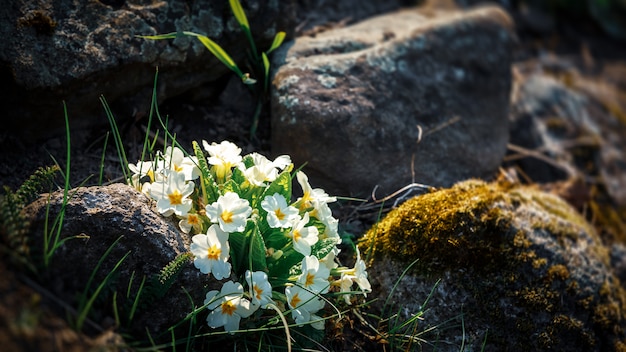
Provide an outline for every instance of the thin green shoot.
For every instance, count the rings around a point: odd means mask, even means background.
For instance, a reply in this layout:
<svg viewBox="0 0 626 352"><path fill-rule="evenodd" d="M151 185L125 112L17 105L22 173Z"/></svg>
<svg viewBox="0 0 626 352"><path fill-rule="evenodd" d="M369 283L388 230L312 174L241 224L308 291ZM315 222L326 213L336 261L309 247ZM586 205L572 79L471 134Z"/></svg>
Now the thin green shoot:
<svg viewBox="0 0 626 352"><path fill-rule="evenodd" d="M66 158L65 181L63 193L63 203L62 209L59 214L59 224L58 229L55 236L54 242L52 246L54 250L54 244L58 243L59 238L61 233L62 226L65 214L65 206L68 201L68 194L70 187L70 173L71 151L71 139L69 122L69 118L65 102L63 102L64 118L65 122L66 138ZM48 248L45 248L44 253L44 262L46 267L48 266L51 255L53 251L48 252ZM47 246L48 241L45 241L44 246L48 247Z"/></svg>
<svg viewBox="0 0 626 352"><path fill-rule="evenodd" d="M100 161L99 175L98 180L98 185L102 187L104 169L104 165L105 157L108 141L108 139L110 134L111 133L107 132L105 138L103 149Z"/></svg>
<svg viewBox="0 0 626 352"><path fill-rule="evenodd" d="M119 236L107 249L101 257L100 257L98 262L92 271L90 277L89 277L84 290L79 301L78 305L81 309L86 306L87 298L87 294L89 290L97 272L104 261L109 255L113 249L116 244L121 240L123 236Z"/></svg>
<svg viewBox="0 0 626 352"><path fill-rule="evenodd" d="M481 351L485 351L487 342L488 334L489 330L487 329L485 333L485 334L481 347Z"/></svg>
<svg viewBox="0 0 626 352"><path fill-rule="evenodd" d="M270 47L265 53L265 54L269 54L273 51L277 49L281 45L284 40L286 36L286 33L281 31L276 34L272 43Z"/></svg>
<svg viewBox="0 0 626 352"><path fill-rule="evenodd" d="M136 273L137 272L133 271L129 280L129 282L127 286L126 295L126 299L130 299L131 290L133 281L134 281L134 277Z"/></svg>
<svg viewBox="0 0 626 352"><path fill-rule="evenodd" d="M92 307L94 302L99 295L102 290L109 282L112 278L114 274L125 259L130 255L131 251L128 251L116 264L112 270L108 273L104 279L96 289L92 296L88 299L83 307L80 307L79 312L80 312L76 323L76 327L78 331L82 330L82 327L85 320Z"/></svg>
<svg viewBox="0 0 626 352"><path fill-rule="evenodd" d="M400 282L408 272L419 260L419 258L418 258L408 265L403 271L399 277L394 284L385 301L381 314L383 316L385 316L385 313L386 309L389 305L390 300L398 286Z"/></svg>
<svg viewBox="0 0 626 352"><path fill-rule="evenodd" d="M235 17L247 38L251 48L251 50L254 60L258 62L259 58L255 42L251 32L248 20L239 1L240 0L229 0L230 7Z"/></svg>
<svg viewBox="0 0 626 352"><path fill-rule="evenodd" d="M157 66L154 79L150 109L148 116L148 123L146 127L146 131L143 144L141 156L141 162L145 162L146 153L146 149L148 149L149 153L152 154L156 142L158 138L158 130L156 134L153 142L151 145L149 141L149 136L152 125L153 117L155 109L158 109L156 101L157 101L157 92L158 70Z"/></svg>
<svg viewBox="0 0 626 352"><path fill-rule="evenodd" d="M117 327L121 326L121 322L119 312L117 301L117 295L118 291L115 291L113 294L112 303L113 315L114 313L115 326Z"/></svg>
<svg viewBox="0 0 626 352"><path fill-rule="evenodd" d="M56 250L68 240L76 238L85 238L85 235L80 235L68 237L60 240L65 214L66 206L73 194L68 194L71 187L70 180L71 152L71 139L69 121L66 104L63 102L66 134L66 159L65 172L61 174L64 178L63 199L60 211L56 218L50 232L48 229L50 218L49 218L51 194L49 194L46 210L44 224L43 259L45 269L49 266L52 257ZM53 161L61 171L61 168L56 160L52 157ZM89 178L83 181L84 184Z"/></svg>
<svg viewBox="0 0 626 352"><path fill-rule="evenodd" d="M291 343L291 337L289 325L286 320L285 316L284 315L277 306L271 303L266 306L276 311L281 320L282 323L285 329L287 348L288 351L291 352L292 348Z"/></svg>
<svg viewBox="0 0 626 352"><path fill-rule="evenodd" d="M132 182L130 178L130 171L128 168L128 162L124 148L122 139L114 116L104 96L100 96L101 105L102 104L110 124L113 134L114 140L118 154L118 158L120 162L124 180Z"/></svg>
<svg viewBox="0 0 626 352"><path fill-rule="evenodd" d="M191 344L194 339L193 334L193 329L197 322L196 319L196 315L192 315L190 322L189 327L187 338L185 351L192 351L192 346ZM183 288L183 289L186 295L189 300L192 311L195 307L195 303L194 305L193 299L187 290Z"/></svg>
<svg viewBox="0 0 626 352"><path fill-rule="evenodd" d="M128 318L129 324L133 319L139 304L141 296L143 292L144 285L146 280L146 276L143 276L143 278L141 282L136 295L133 302Z"/></svg>
<svg viewBox="0 0 626 352"><path fill-rule="evenodd" d="M195 37L221 62L231 70L237 74L241 78L243 78L244 74L235 63L233 59L216 43L212 40L206 36L194 32L188 31L183 31L179 32L173 32L165 34L145 36L137 36L141 38L153 40L174 39L182 35L187 36Z"/></svg>

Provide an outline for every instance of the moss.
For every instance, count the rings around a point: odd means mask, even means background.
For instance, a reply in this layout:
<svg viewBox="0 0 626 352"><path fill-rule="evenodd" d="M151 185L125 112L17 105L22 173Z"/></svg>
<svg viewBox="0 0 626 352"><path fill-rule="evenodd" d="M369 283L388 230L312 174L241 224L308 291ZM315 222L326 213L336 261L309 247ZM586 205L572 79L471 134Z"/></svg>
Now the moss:
<svg viewBox="0 0 626 352"><path fill-rule="evenodd" d="M451 188L437 191L413 198L388 214L386 218L368 232L361 243L362 249L377 257L391 255L395 258L408 263L421 257L422 269L427 273L440 273L455 267L469 266L489 270L501 267L503 260L510 261L509 254L513 254L518 262L531 262L538 267L542 266L543 260L530 250L531 243L525 236L523 231L517 231L513 236L512 247L510 240L504 237L512 230L511 223L515 215L513 209L526 204L540 205L551 217L547 219L539 218L534 219L533 228L542 228L553 235L574 239L578 237L581 229L593 231L581 216L563 201L554 196L541 192L534 188L518 186L508 183L486 183L476 180L470 180L458 184Z"/></svg>
<svg viewBox="0 0 626 352"><path fill-rule="evenodd" d="M610 335L612 340L621 335L622 310L626 305L626 296L619 283L612 282L598 294L582 289L563 259L558 256L545 257L545 249L531 241L527 231L543 234L548 238L555 238L565 249L581 240L583 233L600 242L593 228L568 203L553 195L544 193L533 187L501 182L487 183L472 179L447 189L434 191L411 199L392 211L365 235L360 245L363 252L368 252L372 261L392 258L400 263L409 263L419 259L413 273L425 277L439 277L449 275L478 303L466 309L468 314L474 314L498 327L497 331L490 331L490 342L501 341L506 345L508 340L507 334L515 333L518 340L528 351L536 348L565 349L580 346L593 349L598 340ZM608 255L604 247L591 244L585 248L607 264ZM542 317L542 323L537 323L537 317Z"/></svg>

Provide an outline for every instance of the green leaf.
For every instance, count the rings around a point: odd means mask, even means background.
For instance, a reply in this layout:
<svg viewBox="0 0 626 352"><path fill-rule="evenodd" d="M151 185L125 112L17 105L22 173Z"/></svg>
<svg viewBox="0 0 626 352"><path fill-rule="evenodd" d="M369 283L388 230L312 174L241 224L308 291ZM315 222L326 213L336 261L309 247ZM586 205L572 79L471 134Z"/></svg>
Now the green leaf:
<svg viewBox="0 0 626 352"><path fill-rule="evenodd" d="M277 228L271 228L267 231L261 232L264 234L266 246L269 248L280 249L284 247L289 243L289 237L284 233L288 230L284 230Z"/></svg>
<svg viewBox="0 0 626 352"><path fill-rule="evenodd" d="M159 35L141 36L137 36L145 39L157 40L168 39L174 39L182 35L193 37L196 37L214 56L230 69L236 73L239 77L243 77L244 75L229 55L216 43L212 40L206 36L194 32L186 31L181 32L175 32L164 34Z"/></svg>
<svg viewBox="0 0 626 352"><path fill-rule="evenodd" d="M237 232L231 233L229 237L230 249L230 255L234 273L238 276L242 275L246 270L250 269L254 271L260 270L267 271L267 266L265 257L266 249L263 239L256 225L253 221L248 221L246 228L243 232Z"/></svg>
<svg viewBox="0 0 626 352"><path fill-rule="evenodd" d="M231 180L232 180L239 185L241 185L245 182L247 181L247 180L243 172L238 167L234 167L233 169L232 167Z"/></svg>
<svg viewBox="0 0 626 352"><path fill-rule="evenodd" d="M207 162L203 151L197 142L193 140L192 147L196 156L198 160L198 167L201 173L201 186L203 194L204 202L206 205L211 204L217 200L220 194L218 186L213 177L210 171L210 168Z"/></svg>
<svg viewBox="0 0 626 352"><path fill-rule="evenodd" d="M242 160L242 162L246 169L254 166L255 165L254 160L250 155L249 153L248 155L244 156Z"/></svg>
<svg viewBox="0 0 626 352"><path fill-rule="evenodd" d="M268 265L269 272L268 276L271 277L276 278L277 281L282 281L286 282L290 274L292 267L300 263L305 256L291 248L288 248L290 249L285 250L282 256Z"/></svg>
<svg viewBox="0 0 626 352"><path fill-rule="evenodd" d="M274 38L273 42L271 46L266 52L268 54L270 53L276 49L281 45L285 38L286 34L285 32L281 31L282 32L278 32Z"/></svg>
<svg viewBox="0 0 626 352"><path fill-rule="evenodd" d="M232 179L230 179L224 183L222 188L224 193L228 192L232 192L236 193L241 199L243 197L241 188L240 188L239 184Z"/></svg>
<svg viewBox="0 0 626 352"><path fill-rule="evenodd" d="M249 226L254 226L252 222L248 222L248 225L244 231L245 232L236 232L230 233L228 240L230 245L230 254L233 272L237 274L237 273L241 272L241 268L245 265L246 260L245 259L247 253L246 248L246 237L245 233L253 230Z"/></svg>
<svg viewBox="0 0 626 352"><path fill-rule="evenodd" d="M194 34L193 35L197 37L204 46L219 60L225 65L236 73L237 73L240 78L244 75L241 70L240 70L232 59L219 45L207 37L202 35ZM183 33L189 33L188 31Z"/></svg>
<svg viewBox="0 0 626 352"><path fill-rule="evenodd" d="M177 32L174 32L170 33L157 35L139 36L136 37L140 38L154 40L170 39L174 39L178 37L179 35L179 33Z"/></svg>
<svg viewBox="0 0 626 352"><path fill-rule="evenodd" d="M266 53L262 53L262 57L264 69L264 87L266 91L267 91L269 84L269 75L270 63Z"/></svg>
<svg viewBox="0 0 626 352"><path fill-rule="evenodd" d="M254 230L250 238L250 249L251 271L267 271L266 253L267 253L266 247L262 236L257 226L255 226Z"/></svg>
<svg viewBox="0 0 626 352"><path fill-rule="evenodd" d="M311 250L311 254L316 256L318 259L322 259L328 255L336 246L337 240L332 238L327 238L325 239L319 240L316 244L312 246Z"/></svg>
<svg viewBox="0 0 626 352"><path fill-rule="evenodd" d="M277 193L283 195L288 202L291 198L291 191L292 193L291 186L292 186L290 173L288 171L284 171L279 174L277 178L268 186L266 190L261 197L262 200L267 196L271 196Z"/></svg>
<svg viewBox="0 0 626 352"><path fill-rule="evenodd" d="M230 6L234 15L241 27L243 27L249 29L250 27L247 18L239 0L229 0Z"/></svg>

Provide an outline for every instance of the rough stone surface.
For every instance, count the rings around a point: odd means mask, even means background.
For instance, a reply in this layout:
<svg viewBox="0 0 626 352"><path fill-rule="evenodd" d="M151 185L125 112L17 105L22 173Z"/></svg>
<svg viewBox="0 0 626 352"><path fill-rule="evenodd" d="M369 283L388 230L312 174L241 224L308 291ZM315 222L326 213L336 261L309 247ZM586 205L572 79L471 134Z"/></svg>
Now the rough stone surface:
<svg viewBox="0 0 626 352"><path fill-rule="evenodd" d="M558 60L545 59L520 63L514 67L517 72L512 96L511 109L510 142L516 146L525 150L515 150L506 158L518 164L526 175L535 182L547 182L576 177L583 179L594 178L596 183L603 185L614 202L620 206L626 206L626 118L626 102L619 97L624 94L625 88L619 88L619 82L599 81L581 74L565 59ZM626 68L614 67L616 73L626 73Z"/></svg>
<svg viewBox="0 0 626 352"><path fill-rule="evenodd" d="M398 311L407 318L426 308L420 327L426 332L419 336L435 345L422 344L426 351L435 346L437 351L458 351L461 346L473 350L498 351L614 351L624 347L626 292L611 269L611 255L591 226L564 200L531 187L515 185L502 182L489 184L473 180L457 184L453 187L413 198L389 213L379 224L369 231L361 245L364 253L373 249L371 265L368 270L374 293L384 303L395 283L400 282L389 300L388 315ZM407 274L400 279L401 274L413 260L418 260Z"/></svg>
<svg viewBox="0 0 626 352"><path fill-rule="evenodd" d="M508 110L512 35L509 17L497 7L486 7L466 12L429 10L426 14L415 8L372 18L347 27L323 32L314 37L299 37L274 54L274 63L278 69L273 79L272 111L272 148L276 154L288 153L296 163L307 163L308 173L315 183L335 194L358 196L368 196L376 185L380 186L379 193L389 193L413 181L437 186L448 185L469 177L490 177L500 164L508 138Z"/></svg>
<svg viewBox="0 0 626 352"><path fill-rule="evenodd" d="M52 127L63 128L63 100L67 103L70 117L76 121L75 126L93 123L97 116L105 123L99 98L102 94L109 102L117 102L118 114L129 115L148 110L157 65L161 83L158 93L161 99L174 96L207 83L215 81L229 71L197 40L185 36L174 40L153 41L135 37L181 31L191 31L207 35L219 44L240 64L245 57L248 44L231 11L227 1L144 1L140 0L118 1L93 1L63 0L59 1L11 1L0 9L0 35L3 39L0 52L0 78L3 83L3 93L0 98L3 114L12 118L3 119L5 130L29 137L41 137ZM242 1L259 48L268 48L275 34L282 30L292 35L295 24L295 4L290 1L252 1ZM24 128L24 121L29 121L29 126Z"/></svg>
<svg viewBox="0 0 626 352"><path fill-rule="evenodd" d="M68 239L54 254L44 279L47 288L60 297L68 299L72 307L76 307L77 295L84 291L87 282L98 262L106 251L117 239L121 238L104 261L94 278L92 290L97 286L127 252L131 252L116 272L115 283L103 293L98 306L94 308L96 315L101 317L97 324L106 327L112 323L112 293L117 290L121 309L125 292L133 275L131 292L136 292L144 275L147 282L178 255L189 251L190 239L153 209L148 198L131 187L124 184L115 184L105 187L78 188L72 191L72 197L67 204L61 238L81 235L88 238ZM135 333L144 334L147 327L155 337L186 316L192 309L189 299L182 287L186 289L197 305L201 305L206 291L204 285L216 285L192 265L190 261L184 268L177 281L162 299L154 299L140 309L140 314L133 319L131 327ZM32 251L41 251L48 195L44 195L25 209L25 213L31 218L31 227L36 240L31 242ZM63 199L63 192L55 192L50 199L50 222L54 221L60 209Z"/></svg>

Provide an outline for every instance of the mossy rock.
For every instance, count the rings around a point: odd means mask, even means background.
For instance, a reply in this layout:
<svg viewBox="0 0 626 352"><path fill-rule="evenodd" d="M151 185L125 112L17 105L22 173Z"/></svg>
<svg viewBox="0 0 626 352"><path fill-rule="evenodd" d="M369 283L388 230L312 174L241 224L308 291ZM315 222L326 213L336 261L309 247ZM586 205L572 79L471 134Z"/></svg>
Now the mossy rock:
<svg viewBox="0 0 626 352"><path fill-rule="evenodd" d="M486 351L530 351L547 350L570 351L613 351L624 346L626 292L610 269L608 251L592 227L576 211L560 198L531 187L500 182L492 183L470 180L445 189L415 197L393 210L366 234L360 244L361 249L370 259L370 278L380 302L388 302L385 312L399 312L407 318L421 310L421 306L432 291L420 331L432 330L420 337L430 342L421 347L436 346L437 350L458 350L461 345L480 351L484 343ZM402 278L400 273L415 261L413 265ZM397 286L390 297L391 289L397 282Z"/></svg>

